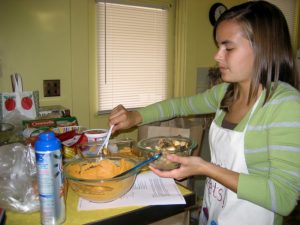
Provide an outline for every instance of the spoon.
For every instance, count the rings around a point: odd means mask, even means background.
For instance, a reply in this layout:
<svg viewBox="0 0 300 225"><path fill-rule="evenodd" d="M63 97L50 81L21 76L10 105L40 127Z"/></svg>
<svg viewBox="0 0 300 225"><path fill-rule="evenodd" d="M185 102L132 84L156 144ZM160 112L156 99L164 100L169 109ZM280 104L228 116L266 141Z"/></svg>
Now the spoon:
<svg viewBox="0 0 300 225"><path fill-rule="evenodd" d="M107 148L108 146L109 140L112 133L112 130L114 126L114 125L115 124L111 125L110 130L109 128L108 134L106 138L104 148Z"/></svg>
<svg viewBox="0 0 300 225"><path fill-rule="evenodd" d="M157 154L156 154L144 161L143 161L130 169L119 174L113 177L114 178L120 177L125 175L144 166L145 165L159 158L162 154L163 153L159 153Z"/></svg>
<svg viewBox="0 0 300 225"><path fill-rule="evenodd" d="M103 148L104 148L108 149L107 148L111 134L112 134L112 130L114 126L115 125L111 125L106 137L104 141L100 147L96 150L97 154L95 155L99 156L101 151L102 152L103 152Z"/></svg>

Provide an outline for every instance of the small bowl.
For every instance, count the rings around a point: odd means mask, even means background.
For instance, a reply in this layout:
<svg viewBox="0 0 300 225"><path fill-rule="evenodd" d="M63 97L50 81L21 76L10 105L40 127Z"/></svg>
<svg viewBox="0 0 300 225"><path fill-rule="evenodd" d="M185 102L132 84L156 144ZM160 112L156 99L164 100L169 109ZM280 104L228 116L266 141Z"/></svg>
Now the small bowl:
<svg viewBox="0 0 300 225"><path fill-rule="evenodd" d="M137 174L139 170L134 171L123 176L115 178L112 177L131 168L137 164L137 161L129 158L113 157L94 157L92 158L83 158L72 161L66 163L63 169L65 177L67 178L69 184L76 194L85 199L95 202L109 202L119 198L128 192L131 188L134 183ZM125 165L122 169L117 165ZM78 171L86 171L81 173Z"/></svg>
<svg viewBox="0 0 300 225"><path fill-rule="evenodd" d="M0 144L4 144L9 142L9 140L11 137L13 133L15 127L13 127L15 126L9 123L0 123Z"/></svg>
<svg viewBox="0 0 300 225"><path fill-rule="evenodd" d="M191 155L192 150L196 147L196 143L192 139L179 136L158 136L160 137L155 137L144 139L138 142L137 146L141 152L148 157L152 156L156 153L162 153L162 156L158 159L151 163L155 168L166 171L178 168L181 165L178 163L172 162L166 158L168 154L175 154L179 156L187 156Z"/></svg>
<svg viewBox="0 0 300 225"><path fill-rule="evenodd" d="M77 153L80 158L96 157L98 150L102 145L104 140L101 141L93 142L85 142L78 144L75 146L76 150ZM102 152L100 152L99 155L102 155Z"/></svg>
<svg viewBox="0 0 300 225"><path fill-rule="evenodd" d="M134 144L134 140L129 138L125 138L121 139L113 139L109 140L108 147L108 151L109 149L110 153L119 153L120 151L128 149L132 149Z"/></svg>
<svg viewBox="0 0 300 225"><path fill-rule="evenodd" d="M135 143L133 139L128 138L124 138L122 139L113 139L109 140L108 146L107 149L103 148L103 152L98 153L101 155L108 155L122 157L132 157L139 160L144 160L145 158L141 155L140 151L137 151L135 147L134 148ZM79 157L85 158L90 157L95 157L97 153L97 149L99 149L103 143L103 141L99 141L97 142L86 142L76 145L76 151Z"/></svg>
<svg viewBox="0 0 300 225"><path fill-rule="evenodd" d="M148 158L144 156L141 151L138 150L136 146L136 142L133 139L129 138L124 138L122 139L112 139L109 141L108 148L108 154L111 156L115 156L125 158L131 158L140 162L145 160ZM148 170L148 165L145 165L141 170L141 171Z"/></svg>

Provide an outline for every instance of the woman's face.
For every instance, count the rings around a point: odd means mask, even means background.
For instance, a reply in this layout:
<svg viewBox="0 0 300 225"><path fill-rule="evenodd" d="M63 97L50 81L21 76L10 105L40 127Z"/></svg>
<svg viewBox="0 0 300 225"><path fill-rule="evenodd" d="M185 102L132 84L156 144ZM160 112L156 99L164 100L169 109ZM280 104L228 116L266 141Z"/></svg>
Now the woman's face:
<svg viewBox="0 0 300 225"><path fill-rule="evenodd" d="M214 58L218 63L223 81L227 82L245 84L250 85L253 69L254 56L250 41L246 38L240 26L237 22L233 21L222 21L218 26L216 32L216 39L218 46L218 50Z"/></svg>

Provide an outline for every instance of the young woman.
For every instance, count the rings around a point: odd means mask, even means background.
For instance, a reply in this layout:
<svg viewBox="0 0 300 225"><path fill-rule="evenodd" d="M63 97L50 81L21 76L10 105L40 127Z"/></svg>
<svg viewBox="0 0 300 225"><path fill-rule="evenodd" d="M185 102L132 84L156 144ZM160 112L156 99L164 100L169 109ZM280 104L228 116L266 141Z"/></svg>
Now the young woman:
<svg viewBox="0 0 300 225"><path fill-rule="evenodd" d="M181 163L181 167L170 171L160 171L150 166L151 170L162 177L169 177L180 179L194 175L203 175L207 176L203 205L200 217L200 224L219 225L254 225L265 225L282 224L283 217L289 214L298 202L300 186L300 95L297 89L298 81L287 23L281 11L273 5L264 1L257 1L246 3L233 7L225 12L216 23L214 30L214 38L218 48L215 58L217 62L224 82L198 95L167 100L146 107L135 111L128 111L121 105L117 106L112 112L109 119L111 124L115 125L114 130L125 129L138 125L169 119L178 116L184 116L197 114L216 113L210 128L209 137L211 156L211 162L204 161L201 157L187 157L169 156L170 160Z"/></svg>

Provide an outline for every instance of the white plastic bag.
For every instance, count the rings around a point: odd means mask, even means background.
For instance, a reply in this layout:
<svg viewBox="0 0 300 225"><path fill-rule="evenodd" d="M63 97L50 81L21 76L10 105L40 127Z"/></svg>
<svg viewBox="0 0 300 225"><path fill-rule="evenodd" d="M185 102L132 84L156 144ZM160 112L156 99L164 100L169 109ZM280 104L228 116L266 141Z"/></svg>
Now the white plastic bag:
<svg viewBox="0 0 300 225"><path fill-rule="evenodd" d="M30 146L26 146L20 143L14 143L12 144L0 146L0 208L6 209L19 212L31 212L38 211L40 207L39 202L38 188L37 181L37 173L36 169L34 149Z"/></svg>

